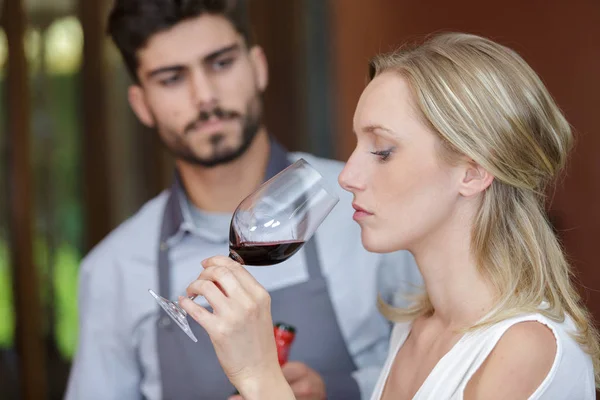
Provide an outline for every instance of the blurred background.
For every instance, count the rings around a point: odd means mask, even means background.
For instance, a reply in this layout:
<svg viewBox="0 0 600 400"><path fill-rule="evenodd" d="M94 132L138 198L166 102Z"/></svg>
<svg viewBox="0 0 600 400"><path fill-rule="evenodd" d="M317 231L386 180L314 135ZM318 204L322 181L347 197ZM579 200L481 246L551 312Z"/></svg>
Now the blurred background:
<svg viewBox="0 0 600 400"><path fill-rule="evenodd" d="M0 399L61 399L77 341L77 276L80 259L111 230L169 184L173 165L153 133L137 123L127 104L126 91L129 79L118 55L105 34L105 19L112 0L2 0L0 39L0 192L7 194L0 197ZM345 160L353 149L352 117L358 96L365 84L367 60L377 52L390 50L403 42L442 30L459 30L488 36L519 51L541 76L577 131L577 145L565 178L556 189L548 212L569 253L584 297L597 319L600 315L600 275L596 252L600 242L600 132L600 2L596 0L413 1L401 0L249 0L257 41L265 48L270 66L270 86L264 98L268 130L290 149Z"/></svg>

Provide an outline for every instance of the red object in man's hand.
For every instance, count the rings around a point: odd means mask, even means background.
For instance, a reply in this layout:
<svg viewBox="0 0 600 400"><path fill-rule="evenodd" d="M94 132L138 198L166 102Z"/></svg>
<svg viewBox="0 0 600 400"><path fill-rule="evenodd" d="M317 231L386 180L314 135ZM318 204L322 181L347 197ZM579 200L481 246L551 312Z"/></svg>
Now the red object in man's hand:
<svg viewBox="0 0 600 400"><path fill-rule="evenodd" d="M277 323L274 327L275 340L277 348L278 358L280 366L284 365L288 360L290 348L295 337L295 328L290 325L282 323Z"/></svg>

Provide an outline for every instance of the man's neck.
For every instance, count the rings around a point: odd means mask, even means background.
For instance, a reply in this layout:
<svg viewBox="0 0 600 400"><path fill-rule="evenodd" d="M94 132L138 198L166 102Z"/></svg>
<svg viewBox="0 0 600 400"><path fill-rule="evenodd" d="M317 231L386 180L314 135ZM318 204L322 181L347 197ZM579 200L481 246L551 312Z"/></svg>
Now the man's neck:
<svg viewBox="0 0 600 400"><path fill-rule="evenodd" d="M247 151L237 159L229 163L211 168L200 167L180 160L176 160L176 165L190 202L199 209L210 212L233 212L240 202L263 182L270 155L270 141L265 129L261 128Z"/></svg>

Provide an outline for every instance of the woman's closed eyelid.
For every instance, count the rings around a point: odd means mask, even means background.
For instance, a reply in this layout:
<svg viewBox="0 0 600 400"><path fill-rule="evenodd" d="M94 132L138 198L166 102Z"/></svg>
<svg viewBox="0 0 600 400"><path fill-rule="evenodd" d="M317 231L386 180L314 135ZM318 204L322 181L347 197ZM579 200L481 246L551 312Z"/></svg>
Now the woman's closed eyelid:
<svg viewBox="0 0 600 400"><path fill-rule="evenodd" d="M383 150L379 150L371 151L370 153L379 157L381 161L385 161L389 159L395 149L395 147L391 147Z"/></svg>

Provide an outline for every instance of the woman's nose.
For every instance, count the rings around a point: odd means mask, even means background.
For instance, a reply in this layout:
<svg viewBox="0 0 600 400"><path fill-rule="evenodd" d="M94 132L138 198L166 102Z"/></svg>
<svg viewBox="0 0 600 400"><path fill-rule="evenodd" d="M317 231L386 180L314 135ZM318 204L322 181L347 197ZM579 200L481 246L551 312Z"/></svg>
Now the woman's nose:
<svg viewBox="0 0 600 400"><path fill-rule="evenodd" d="M341 187L345 190L351 192L359 191L364 189L364 171L361 171L361 165L359 158L355 156L356 150L350 157L345 165L338 178L338 181Z"/></svg>

